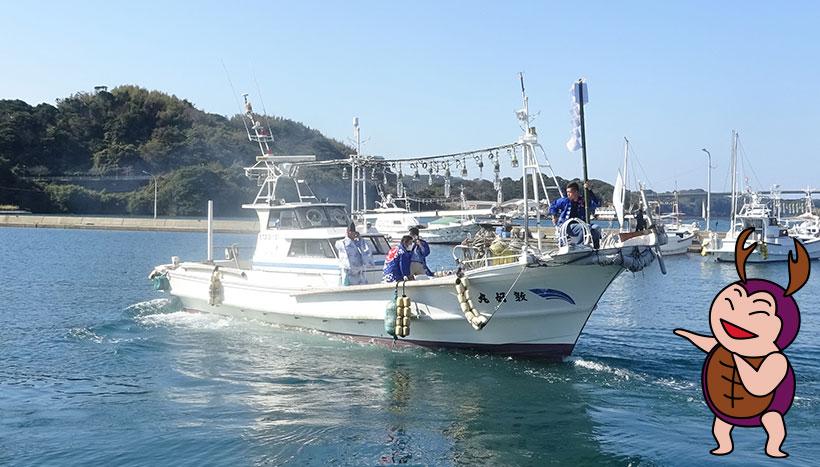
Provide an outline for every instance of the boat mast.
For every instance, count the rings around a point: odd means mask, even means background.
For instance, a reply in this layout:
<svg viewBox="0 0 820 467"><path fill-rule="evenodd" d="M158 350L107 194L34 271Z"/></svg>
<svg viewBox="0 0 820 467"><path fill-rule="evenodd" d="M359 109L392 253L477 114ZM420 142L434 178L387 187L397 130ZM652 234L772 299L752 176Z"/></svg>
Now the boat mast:
<svg viewBox="0 0 820 467"><path fill-rule="evenodd" d="M356 193L356 183L358 179L357 174L358 167L357 169L356 161L358 153L358 148L357 150L357 154L351 155L351 190L350 188L351 200L350 205L351 215L356 212L355 202L357 198ZM358 117L354 117L353 123L354 129L354 137L358 136Z"/></svg>
<svg viewBox="0 0 820 467"><path fill-rule="evenodd" d="M362 204L361 209L363 213L367 210L367 195L366 184L367 180L366 173L366 167L362 166L360 168L360 176L362 200ZM354 134L356 141L356 152L357 158L361 158L361 145L360 130L358 118L357 116L354 120Z"/></svg>
<svg viewBox="0 0 820 467"><path fill-rule="evenodd" d="M731 163L732 177L732 194L731 211L730 224L731 222L730 232L735 233L736 227L735 228L737 200L737 174L736 170L737 162L737 132L732 129Z"/></svg>
<svg viewBox="0 0 820 467"><path fill-rule="evenodd" d="M626 200L626 196L628 180L628 159L629 143L628 138L624 137L625 142L624 157L624 174L620 200L623 210L623 206ZM622 225L620 230L625 231L623 228L624 226Z"/></svg>
<svg viewBox="0 0 820 467"><path fill-rule="evenodd" d="M587 152L587 148L585 136L584 94L584 86L583 79L579 79L576 84L577 88L580 122L581 140L583 164L584 188L585 221L588 225L590 217L589 210L588 190L586 186L588 181Z"/></svg>
<svg viewBox="0 0 820 467"><path fill-rule="evenodd" d="M516 113L519 120L524 124L523 128L524 132L519 141L522 147L523 156L522 171L522 185L524 220L524 240L526 245L530 237L529 220L528 185L527 181L528 169L532 175L533 183L534 199L536 203L536 226L540 228L540 214L539 197L537 181L539 168L535 155L534 147L537 142L537 136L535 127L530 126L530 122L528 108L528 100L525 90L523 77L523 73L519 73L522 96L523 108ZM540 231L539 229L537 241L539 252L542 246ZM526 251L526 247L522 252Z"/></svg>

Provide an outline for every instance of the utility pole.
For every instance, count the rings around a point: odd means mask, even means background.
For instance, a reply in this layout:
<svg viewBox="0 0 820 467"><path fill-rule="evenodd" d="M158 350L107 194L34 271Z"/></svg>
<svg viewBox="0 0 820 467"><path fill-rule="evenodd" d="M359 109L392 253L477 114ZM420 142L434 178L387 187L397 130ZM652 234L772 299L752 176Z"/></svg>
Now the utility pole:
<svg viewBox="0 0 820 467"><path fill-rule="evenodd" d="M706 219L706 230L710 232L711 226L710 221L711 203L711 172L712 168L711 163L711 154L707 149L703 148L702 151L706 153L707 157L707 165L708 163L707 172L707 196Z"/></svg>
<svg viewBox="0 0 820 467"><path fill-rule="evenodd" d="M153 219L156 220L157 218L157 200L158 190L157 177L150 173L144 170L143 171L143 172L151 177L154 185L154 198L153 215Z"/></svg>

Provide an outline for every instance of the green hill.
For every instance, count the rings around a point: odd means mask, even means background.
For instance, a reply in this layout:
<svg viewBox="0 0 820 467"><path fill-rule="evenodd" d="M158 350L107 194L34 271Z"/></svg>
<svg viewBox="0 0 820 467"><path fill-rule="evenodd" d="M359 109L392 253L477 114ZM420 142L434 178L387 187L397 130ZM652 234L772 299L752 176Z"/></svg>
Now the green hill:
<svg viewBox="0 0 820 467"><path fill-rule="evenodd" d="M79 93L57 101L56 106L45 104L31 106L21 100L0 100L0 204L15 205L38 212L103 213L118 214L148 214L153 207L153 185L125 193L113 186L102 190L55 182L57 176L104 176L108 179L140 175L145 171L159 176L160 215L197 215L203 212L203 199L219 199L219 214L237 214L239 203L252 197L255 187L242 174L240 168L252 164L259 148L248 142L240 115L229 118L199 110L186 100L157 91L150 91L134 86L119 86L109 92ZM275 153L316 154L319 159L345 158L352 150L297 122L273 116L270 121ZM340 181L324 186L327 197L346 186Z"/></svg>
<svg viewBox="0 0 820 467"><path fill-rule="evenodd" d="M217 215L242 215L240 205L253 199L257 186L245 177L241 168L252 165L259 148L248 141L241 116L229 118L197 109L189 101L164 93L127 85L93 93L79 93L57 101L56 106L45 104L33 106L19 100L0 100L0 205L9 205L43 213L150 215L153 209L153 185L142 172L158 175L159 216L203 216L207 199L215 199ZM314 154L321 160L345 158L353 149L299 123L280 117L267 117L275 140L274 154ZM319 197L341 202L349 201L349 182L341 179L341 170L315 169L302 172ZM496 194L490 181L453 179L451 194L456 200L461 185L469 199L495 200ZM443 192L442 183L414 182L406 176L405 184L414 197L429 200L417 207L429 208L439 207ZM521 197L520 182L506 177L502 182L504 199ZM603 199L611 197L612 185L595 181L592 186ZM389 173L389 190L395 189L395 177ZM384 177L380 172L373 181L374 186ZM370 198L376 198L373 185Z"/></svg>

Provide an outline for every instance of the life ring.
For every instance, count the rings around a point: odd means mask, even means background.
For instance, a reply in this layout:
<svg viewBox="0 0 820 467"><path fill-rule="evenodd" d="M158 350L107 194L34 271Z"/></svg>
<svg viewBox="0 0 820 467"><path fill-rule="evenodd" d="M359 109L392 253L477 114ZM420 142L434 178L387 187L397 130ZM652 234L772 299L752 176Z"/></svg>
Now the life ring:
<svg viewBox="0 0 820 467"><path fill-rule="evenodd" d="M309 223L313 226L321 225L324 215L319 209L313 208L309 209L305 212L305 216Z"/></svg>
<svg viewBox="0 0 820 467"><path fill-rule="evenodd" d="M337 208L330 210L330 215L335 224L340 225L347 225L348 221L347 217L342 209Z"/></svg>

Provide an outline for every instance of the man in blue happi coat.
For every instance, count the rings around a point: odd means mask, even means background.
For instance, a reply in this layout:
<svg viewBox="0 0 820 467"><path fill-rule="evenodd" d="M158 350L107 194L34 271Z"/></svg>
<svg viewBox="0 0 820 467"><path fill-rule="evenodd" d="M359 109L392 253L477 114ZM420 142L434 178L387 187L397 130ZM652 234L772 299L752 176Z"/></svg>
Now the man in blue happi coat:
<svg viewBox="0 0 820 467"><path fill-rule="evenodd" d="M572 218L576 218L585 221L586 215L583 197L579 191L579 184L573 181L567 184L566 189L566 196L555 200L550 205L549 212L556 227L560 228L563 223ZM572 223L567 228L567 233L572 243L580 243L582 240L583 232L581 226L577 223ZM590 188L588 180L583 183L589 196L589 208L592 212L599 204L599 200ZM590 227L593 241L593 245L596 249L599 247L600 231L597 226L590 223Z"/></svg>

